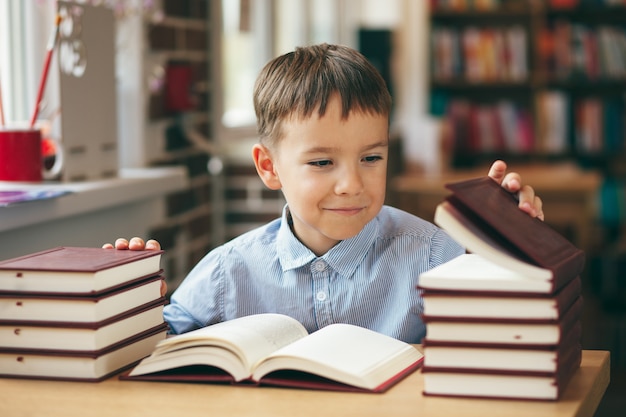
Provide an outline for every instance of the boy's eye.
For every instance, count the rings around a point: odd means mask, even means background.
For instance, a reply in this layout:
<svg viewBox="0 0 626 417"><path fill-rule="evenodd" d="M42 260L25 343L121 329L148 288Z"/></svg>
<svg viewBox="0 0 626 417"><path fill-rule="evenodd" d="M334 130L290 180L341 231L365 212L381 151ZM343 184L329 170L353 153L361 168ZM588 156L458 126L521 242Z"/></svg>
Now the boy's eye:
<svg viewBox="0 0 626 417"><path fill-rule="evenodd" d="M317 167L326 167L331 165L333 163L329 160L317 160L319 161L314 161L308 162L309 165Z"/></svg>
<svg viewBox="0 0 626 417"><path fill-rule="evenodd" d="M363 158L365 162L372 163L370 162L375 162L383 159L382 156L378 155L370 155L372 156L367 156Z"/></svg>

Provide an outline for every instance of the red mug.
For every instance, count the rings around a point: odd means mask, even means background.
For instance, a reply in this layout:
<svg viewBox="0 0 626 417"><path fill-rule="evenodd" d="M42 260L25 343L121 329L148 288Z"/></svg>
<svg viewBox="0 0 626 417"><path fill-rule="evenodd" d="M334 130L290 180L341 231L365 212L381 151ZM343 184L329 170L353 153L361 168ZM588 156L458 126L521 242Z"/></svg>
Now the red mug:
<svg viewBox="0 0 626 417"><path fill-rule="evenodd" d="M0 129L0 181L9 181L40 182L44 179L51 178L60 172L62 161L60 160L56 161L53 167L48 170L44 167L44 163L42 157L42 141L41 130L22 127L6 127Z"/></svg>

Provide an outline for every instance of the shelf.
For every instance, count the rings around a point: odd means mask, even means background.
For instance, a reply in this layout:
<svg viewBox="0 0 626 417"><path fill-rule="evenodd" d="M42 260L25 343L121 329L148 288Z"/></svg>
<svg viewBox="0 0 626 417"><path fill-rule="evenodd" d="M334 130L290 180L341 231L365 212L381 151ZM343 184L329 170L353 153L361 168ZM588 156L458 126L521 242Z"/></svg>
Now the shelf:
<svg viewBox="0 0 626 417"><path fill-rule="evenodd" d="M521 7L480 12L469 9L462 11L434 10L431 14L431 76L429 82L431 97L430 109L434 115L446 117L449 136L444 139L450 144L452 167L469 166L494 158L525 161L570 160L585 164L601 165L601 161L626 160L626 128L621 121L626 115L626 7L578 7L574 9L551 9L548 2L502 1L503 5Z"/></svg>
<svg viewBox="0 0 626 417"><path fill-rule="evenodd" d="M19 228L76 216L121 206L152 198L164 196L169 192L177 191L185 188L188 180L185 169L177 167L164 168L122 169L118 177L104 180L79 182L46 182L38 183L0 182L1 188L6 191L15 190L69 190L70 194L53 199L29 202L0 208L0 232L4 232Z"/></svg>

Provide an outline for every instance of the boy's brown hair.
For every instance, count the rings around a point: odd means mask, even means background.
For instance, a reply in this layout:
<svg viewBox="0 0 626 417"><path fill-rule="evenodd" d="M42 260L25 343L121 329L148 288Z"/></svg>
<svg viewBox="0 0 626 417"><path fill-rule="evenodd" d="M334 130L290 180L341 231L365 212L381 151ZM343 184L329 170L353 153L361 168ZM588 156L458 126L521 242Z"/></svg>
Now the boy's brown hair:
<svg viewBox="0 0 626 417"><path fill-rule="evenodd" d="M320 117L325 114L327 104L333 94L337 93L341 97L342 107L342 117L347 118L350 112L354 111L389 116L391 108L391 98L385 82L380 74L370 62L359 52L346 46L322 44L298 48L294 51L278 57L269 62L261 71L255 83L253 97L260 142L270 147L281 137L280 126L281 122L289 117L305 118L311 116L316 108Z"/></svg>

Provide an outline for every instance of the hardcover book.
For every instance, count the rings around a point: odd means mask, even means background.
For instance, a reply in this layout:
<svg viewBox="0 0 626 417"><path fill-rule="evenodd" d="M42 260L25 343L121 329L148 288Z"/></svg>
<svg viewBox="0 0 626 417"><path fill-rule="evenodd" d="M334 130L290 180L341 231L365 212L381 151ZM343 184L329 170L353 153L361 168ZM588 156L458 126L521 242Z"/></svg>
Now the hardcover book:
<svg viewBox="0 0 626 417"><path fill-rule="evenodd" d="M423 356L415 347L391 337L363 328L347 324L333 324L309 334L303 326L293 318L278 314L259 314L231 320L165 339L158 344L151 355L143 360L129 373L120 377L126 380L171 381L190 382L209 382L347 391L374 392L383 392L422 365Z"/></svg>
<svg viewBox="0 0 626 417"><path fill-rule="evenodd" d="M426 367L422 369L424 380L424 395L437 396L447 396L485 398L494 398L540 400L558 400L572 376L580 366L582 351L572 356L561 365L557 372L502 372L498 371L439 369L434 370Z"/></svg>
<svg viewBox="0 0 626 417"><path fill-rule="evenodd" d="M549 284L551 291L556 291L582 272L585 258L584 253L546 223L518 209L515 198L489 177L478 178L445 185L453 192L436 209L434 221L470 252L477 254L504 268L510 269L525 277L544 281Z"/></svg>
<svg viewBox="0 0 626 417"><path fill-rule="evenodd" d="M104 349L121 341L133 338L134 336L163 323L163 306L166 302L163 297L145 305L137 307L102 321L93 323L85 322L61 322L37 321L7 322L0 324L0 350L7 351L12 350L17 351L37 349L64 351L65 353L87 351L96 351Z"/></svg>
<svg viewBox="0 0 626 417"><path fill-rule="evenodd" d="M464 254L421 275L418 288L422 290L424 308L423 315L430 317L505 318L531 320L557 320L577 299L581 292L581 279L577 276L555 294L548 292L550 287L546 282L529 279L514 272L500 267L475 254Z"/></svg>
<svg viewBox="0 0 626 417"><path fill-rule="evenodd" d="M160 259L163 251L146 250L142 251L118 250L82 247L59 247L0 262L0 293L53 293L86 295L110 290L150 276L157 275L160 271Z"/></svg>
<svg viewBox="0 0 626 417"><path fill-rule="evenodd" d="M532 320L496 318L492 319L481 319L462 317L443 317L431 318L423 315L427 330L426 338L432 341L457 343L465 346L489 344L506 346L510 345L540 347L545 346L555 346L561 343L566 335L576 326L580 324L580 320L582 309L582 295L577 300L559 320Z"/></svg>
<svg viewBox="0 0 626 417"><path fill-rule="evenodd" d="M73 380L94 382L100 381L133 365L150 353L158 342L166 337L167 325L163 323L154 328L102 350L81 352L66 352L38 349L16 351L0 349L0 377L8 377L34 379Z"/></svg>
<svg viewBox="0 0 626 417"><path fill-rule="evenodd" d="M83 296L60 294L52 294L8 293L0 294L0 324L28 322L62 322L85 323L98 323L132 309L153 302L161 297L160 292L162 276L158 275L129 285L98 294Z"/></svg>
<svg viewBox="0 0 626 417"><path fill-rule="evenodd" d="M509 372L522 372L555 373L566 364L572 361L571 355L581 355L582 350L581 339L582 329L581 325L576 325L568 333L560 344L552 346L531 346L480 344L468 345L452 342L438 342L425 338L423 342L424 366L432 370L443 370L447 369L460 370L475 370Z"/></svg>

